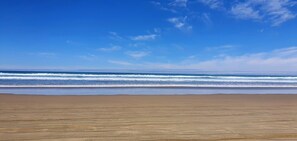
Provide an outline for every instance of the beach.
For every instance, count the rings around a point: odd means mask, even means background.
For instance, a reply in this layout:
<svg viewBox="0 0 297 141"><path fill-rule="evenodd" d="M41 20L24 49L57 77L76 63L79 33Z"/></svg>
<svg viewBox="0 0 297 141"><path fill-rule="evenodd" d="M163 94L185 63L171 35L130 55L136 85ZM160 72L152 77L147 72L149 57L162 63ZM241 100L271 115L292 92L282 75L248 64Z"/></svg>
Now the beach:
<svg viewBox="0 0 297 141"><path fill-rule="evenodd" d="M60 140L78 141L83 140L95 140L110 141L119 140L136 141L140 140L151 141L227 141L231 140L250 141L284 141L297 140L297 95L192 95L141 95L81 96L54 96L32 95L22 95L0 94L0 141L15 140L41 140L45 141Z"/></svg>

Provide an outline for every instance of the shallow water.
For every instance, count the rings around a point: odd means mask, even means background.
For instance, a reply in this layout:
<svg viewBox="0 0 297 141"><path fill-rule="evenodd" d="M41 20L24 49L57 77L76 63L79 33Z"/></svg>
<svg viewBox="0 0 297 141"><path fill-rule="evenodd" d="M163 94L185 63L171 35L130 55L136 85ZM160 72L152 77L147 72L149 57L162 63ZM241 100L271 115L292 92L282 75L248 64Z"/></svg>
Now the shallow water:
<svg viewBox="0 0 297 141"><path fill-rule="evenodd" d="M27 94L67 95L71 94L78 95L94 95L98 94L102 95L123 94L146 94L150 95L157 94L297 94L297 75L262 75L216 74L168 74L146 73L105 73L83 72L47 72L13 71L0 71L0 93Z"/></svg>
<svg viewBox="0 0 297 141"><path fill-rule="evenodd" d="M0 93L23 94L31 94L35 95L39 94L46 95L116 95L120 94L139 95L174 95L197 94L297 94L297 88L286 88L282 89L276 88L0 88Z"/></svg>

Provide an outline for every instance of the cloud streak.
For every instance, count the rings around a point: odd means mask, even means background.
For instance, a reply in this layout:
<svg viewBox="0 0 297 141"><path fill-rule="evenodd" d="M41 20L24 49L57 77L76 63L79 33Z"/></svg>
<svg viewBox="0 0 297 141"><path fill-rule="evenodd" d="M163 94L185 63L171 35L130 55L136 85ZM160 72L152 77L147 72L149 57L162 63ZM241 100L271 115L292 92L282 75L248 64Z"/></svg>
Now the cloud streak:
<svg viewBox="0 0 297 141"><path fill-rule="evenodd" d="M37 52L35 53L28 53L28 55L31 55L45 58L56 58L57 56L57 54L52 52Z"/></svg>
<svg viewBox="0 0 297 141"><path fill-rule="evenodd" d="M188 31L192 30L192 26L187 23L187 16L183 17L177 17L169 18L167 21L173 24L175 28L180 29L178 30Z"/></svg>
<svg viewBox="0 0 297 141"><path fill-rule="evenodd" d="M102 48L98 48L98 51L109 52L111 52L121 50L122 47L120 46L113 45L110 47Z"/></svg>
<svg viewBox="0 0 297 141"><path fill-rule="evenodd" d="M297 71L297 47L290 47L288 48L277 49L269 52L264 52L248 54L243 55L239 56L226 56L215 58L209 60L203 61L194 60L191 62L183 63L183 61L177 64L155 64L153 63L149 64L152 68L173 69L182 69L184 70L191 69L203 71L227 71L231 72L238 71L263 72L289 71Z"/></svg>
<svg viewBox="0 0 297 141"><path fill-rule="evenodd" d="M271 23L272 26L278 26L287 21L295 18L297 16L289 9L297 4L295 3L297 2L293 2L290 0L246 0L248 1L238 3L233 6L232 7L230 11L232 15L234 15L236 18L250 20L260 20L262 21Z"/></svg>
<svg viewBox="0 0 297 141"><path fill-rule="evenodd" d="M168 21L174 24L176 28L181 29L191 29L192 26L186 26L187 21L187 17L196 17L190 14L197 10L192 10L190 5L192 5L199 3L205 5L211 9L215 10L232 15L234 18L244 20L249 20L261 22L268 23L272 26L278 26L292 19L296 18L296 15L292 8L297 5L297 2L293 0L253 0L235 1L237 0L227 2L222 0L198 0L189 2L188 0L173 0L169 2L165 6L159 2L153 3L163 8L160 9L165 9L179 15L186 15L183 17L176 17L168 19ZM209 15L204 14L202 17L203 22L208 23Z"/></svg>
<svg viewBox="0 0 297 141"><path fill-rule="evenodd" d="M121 65L125 66L129 66L134 65L130 63L125 61L111 60L107 61L112 64Z"/></svg>
<svg viewBox="0 0 297 141"><path fill-rule="evenodd" d="M207 47L206 50L209 51L221 50L222 51L230 50L234 49L238 47L237 45L227 44L223 45L210 47Z"/></svg>
<svg viewBox="0 0 297 141"><path fill-rule="evenodd" d="M149 55L151 53L147 51L129 51L125 53L127 54L127 55L136 59L139 59Z"/></svg>
<svg viewBox="0 0 297 141"><path fill-rule="evenodd" d="M87 61L94 61L98 60L98 57L96 55L90 54L86 54L88 55L82 55L78 57L80 58Z"/></svg>
<svg viewBox="0 0 297 141"><path fill-rule="evenodd" d="M201 15L201 20L203 21L205 25L210 26L214 25L213 24L213 23L210 17L210 14L204 13Z"/></svg>
<svg viewBox="0 0 297 141"><path fill-rule="evenodd" d="M160 2L154 1L150 2L155 6L161 10L166 11L168 11L172 13L177 13L177 9L176 11L174 8L163 6L164 5Z"/></svg>
<svg viewBox="0 0 297 141"><path fill-rule="evenodd" d="M199 2L207 6L208 6L212 9L216 9L224 7L223 6L223 1L221 0L198 0L198 2Z"/></svg>
<svg viewBox="0 0 297 141"><path fill-rule="evenodd" d="M149 34L145 35L140 35L132 37L131 38L132 40L137 41L146 41L155 40L158 35L156 34Z"/></svg>
<svg viewBox="0 0 297 141"><path fill-rule="evenodd" d="M109 32L109 38L113 40L119 41L125 39L121 36L116 32Z"/></svg>
<svg viewBox="0 0 297 141"><path fill-rule="evenodd" d="M187 7L187 4L188 0L175 0L169 3L170 6L179 7Z"/></svg>

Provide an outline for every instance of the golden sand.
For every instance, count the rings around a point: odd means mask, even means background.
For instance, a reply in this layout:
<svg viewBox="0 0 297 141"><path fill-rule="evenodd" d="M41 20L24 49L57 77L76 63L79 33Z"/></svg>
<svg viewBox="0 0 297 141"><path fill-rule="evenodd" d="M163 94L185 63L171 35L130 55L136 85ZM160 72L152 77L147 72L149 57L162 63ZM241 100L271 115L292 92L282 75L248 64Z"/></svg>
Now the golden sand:
<svg viewBox="0 0 297 141"><path fill-rule="evenodd" d="M13 140L39 140L48 141L57 140L70 141L91 140L114 141L136 141L140 140L155 141L281 141L297 141L297 95L195 95L173 96L36 96L4 95L0 95L0 141Z"/></svg>

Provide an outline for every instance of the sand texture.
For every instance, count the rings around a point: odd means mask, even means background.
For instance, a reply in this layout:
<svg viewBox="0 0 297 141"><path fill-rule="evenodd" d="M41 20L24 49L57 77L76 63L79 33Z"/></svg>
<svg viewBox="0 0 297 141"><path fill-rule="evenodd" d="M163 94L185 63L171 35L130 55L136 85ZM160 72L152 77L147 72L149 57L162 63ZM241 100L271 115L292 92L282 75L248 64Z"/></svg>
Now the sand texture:
<svg viewBox="0 0 297 141"><path fill-rule="evenodd" d="M51 141L55 140L72 141L78 141L82 140L89 141L95 140L104 141L136 141L140 140L151 141L297 141L297 95L199 95L169 96L32 96L10 95L1 94L0 97L0 141L29 140L34 140Z"/></svg>

